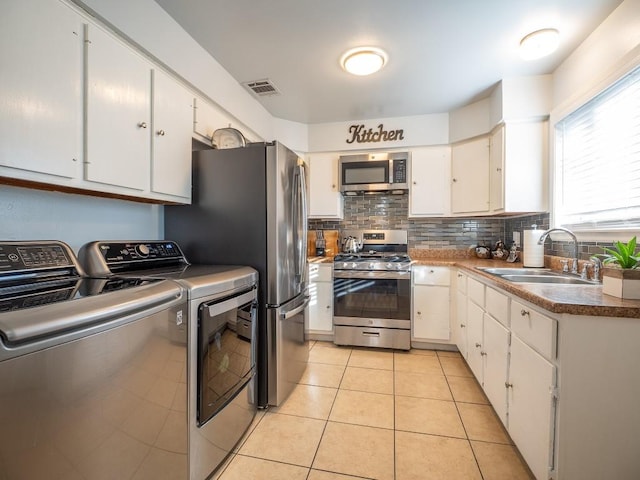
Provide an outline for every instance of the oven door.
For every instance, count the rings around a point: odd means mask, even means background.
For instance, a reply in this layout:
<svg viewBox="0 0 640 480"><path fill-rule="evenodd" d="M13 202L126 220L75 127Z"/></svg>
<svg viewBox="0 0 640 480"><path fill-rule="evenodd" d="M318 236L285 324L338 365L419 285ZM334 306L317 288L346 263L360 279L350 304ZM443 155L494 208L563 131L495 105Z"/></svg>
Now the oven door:
<svg viewBox="0 0 640 480"><path fill-rule="evenodd" d="M256 318L257 306L255 289L201 304L198 313L198 344L197 387L198 406L197 411L197 425L201 427L229 403L255 376L256 342ZM250 323L251 334L246 333L247 323Z"/></svg>
<svg viewBox="0 0 640 480"><path fill-rule="evenodd" d="M334 271L334 316L333 325L362 326L389 328L409 328L411 315L411 272L357 271Z"/></svg>

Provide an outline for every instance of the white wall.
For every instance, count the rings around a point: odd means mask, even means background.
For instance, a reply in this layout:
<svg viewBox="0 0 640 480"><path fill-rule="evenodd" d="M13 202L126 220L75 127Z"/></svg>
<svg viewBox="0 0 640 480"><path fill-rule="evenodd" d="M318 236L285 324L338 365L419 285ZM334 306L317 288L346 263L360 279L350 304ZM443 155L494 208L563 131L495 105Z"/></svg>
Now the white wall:
<svg viewBox="0 0 640 480"><path fill-rule="evenodd" d="M378 149L393 149L413 146L432 145L441 145L449 143L449 114L439 114L388 118L370 119L362 121L340 122L309 125L309 152L365 150ZM384 130L390 131L399 129L403 130L403 140L382 142L356 143L347 143L347 140L353 138L348 129L353 125L365 125L367 131L370 128L377 132L379 124L384 124Z"/></svg>
<svg viewBox="0 0 640 480"><path fill-rule="evenodd" d="M163 211L162 206L79 195L34 190L0 185L0 240L35 240L52 239L64 241L70 245L76 253L83 244L93 240L162 239L164 234Z"/></svg>
<svg viewBox="0 0 640 480"><path fill-rule="evenodd" d="M560 66L553 74L553 110L570 110L576 107L610 83L623 65L630 61L630 67L634 62L634 58L640 56L640 0L625 0L606 20L595 29L592 33Z"/></svg>

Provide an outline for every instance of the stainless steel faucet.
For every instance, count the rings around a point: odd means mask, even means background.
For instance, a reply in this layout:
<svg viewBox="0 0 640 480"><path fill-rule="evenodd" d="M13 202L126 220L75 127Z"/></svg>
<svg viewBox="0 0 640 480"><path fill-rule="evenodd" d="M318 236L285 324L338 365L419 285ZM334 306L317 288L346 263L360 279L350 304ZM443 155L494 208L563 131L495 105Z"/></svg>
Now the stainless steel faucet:
<svg viewBox="0 0 640 480"><path fill-rule="evenodd" d="M551 232L557 231L561 231L567 233L571 237L574 244L574 250L573 261L571 269L571 274L578 274L578 243L577 238L574 233L567 229L560 227L556 227L547 230L541 234L538 244L542 245Z"/></svg>

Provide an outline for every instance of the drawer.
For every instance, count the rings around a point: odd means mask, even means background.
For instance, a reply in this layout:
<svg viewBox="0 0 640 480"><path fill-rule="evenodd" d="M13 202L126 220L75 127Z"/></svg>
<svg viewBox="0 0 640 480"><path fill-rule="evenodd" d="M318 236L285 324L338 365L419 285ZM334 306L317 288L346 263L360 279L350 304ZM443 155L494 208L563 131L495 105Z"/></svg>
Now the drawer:
<svg viewBox="0 0 640 480"><path fill-rule="evenodd" d="M467 281L467 294L468 298L478 305L484 308L485 302L485 285L482 283L468 276Z"/></svg>
<svg viewBox="0 0 640 480"><path fill-rule="evenodd" d="M548 359L554 359L556 355L557 322L553 319L517 301L512 299L510 321L511 319L511 330L516 335L525 343L542 355Z"/></svg>
<svg viewBox="0 0 640 480"><path fill-rule="evenodd" d="M485 296L485 309L492 317L500 322L503 326L509 327L509 298L505 295L490 287L486 287Z"/></svg>
<svg viewBox="0 0 640 480"><path fill-rule="evenodd" d="M309 282L328 282L332 281L332 264L309 264Z"/></svg>
<svg viewBox="0 0 640 480"><path fill-rule="evenodd" d="M377 328L335 325L334 330L334 343L338 345L356 346L386 348L405 350L410 350L410 330L386 328Z"/></svg>
<svg viewBox="0 0 640 480"><path fill-rule="evenodd" d="M413 280L414 285L443 285L447 286L450 285L450 271L449 267L427 266L417 266L412 268Z"/></svg>
<svg viewBox="0 0 640 480"><path fill-rule="evenodd" d="M457 291L458 291L466 295L467 289L467 275L466 275L460 271L456 271L456 285Z"/></svg>

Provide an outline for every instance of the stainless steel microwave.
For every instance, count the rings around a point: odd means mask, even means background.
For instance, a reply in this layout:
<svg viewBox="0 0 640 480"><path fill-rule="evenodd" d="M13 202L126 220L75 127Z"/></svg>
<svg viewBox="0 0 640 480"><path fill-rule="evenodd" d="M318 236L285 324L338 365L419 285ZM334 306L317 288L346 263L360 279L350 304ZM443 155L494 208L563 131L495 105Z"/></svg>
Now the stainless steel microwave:
<svg viewBox="0 0 640 480"><path fill-rule="evenodd" d="M407 193L409 188L408 177L410 157L409 152L375 153L339 156L340 191L345 195L353 195L371 193L379 193L402 194Z"/></svg>

